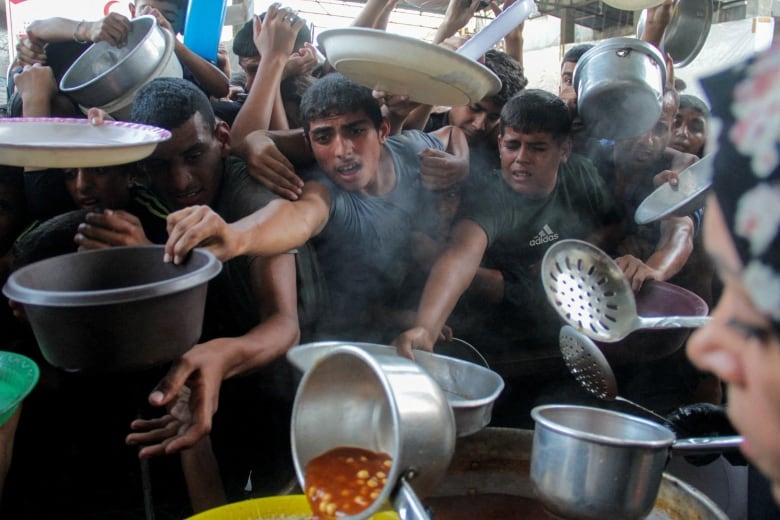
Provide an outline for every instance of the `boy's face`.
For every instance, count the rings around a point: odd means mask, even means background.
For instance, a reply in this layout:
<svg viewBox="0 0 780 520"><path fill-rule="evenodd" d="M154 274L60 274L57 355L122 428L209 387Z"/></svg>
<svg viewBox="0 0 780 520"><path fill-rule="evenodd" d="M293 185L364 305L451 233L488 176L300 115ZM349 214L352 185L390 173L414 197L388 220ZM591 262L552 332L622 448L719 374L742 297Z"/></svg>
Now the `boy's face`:
<svg viewBox="0 0 780 520"><path fill-rule="evenodd" d="M551 133L545 132L522 133L509 126L505 126L503 134L499 135L499 150L502 168L502 175L505 181L513 191L533 199L541 199L549 195L553 190L557 182L557 177L559 166L568 160L571 148L571 143L568 139L560 144L556 140Z"/></svg>
<svg viewBox="0 0 780 520"><path fill-rule="evenodd" d="M65 182L67 190L76 205L83 209L124 209L129 201L130 188L132 184L132 179L126 166L118 167L104 167L69 169L65 170Z"/></svg>
<svg viewBox="0 0 780 520"><path fill-rule="evenodd" d="M211 205L216 198L223 170L223 159L229 154L229 131L224 123L218 123L216 128L210 128L200 113L195 113L189 120L173 130L171 139L159 144L152 156L143 163L145 171L149 174L156 189L170 207L175 210L194 205Z"/></svg>
<svg viewBox="0 0 780 520"><path fill-rule="evenodd" d="M377 130L372 121L364 112L333 115L310 122L307 137L315 159L331 180L345 190L370 193L376 182L379 166L382 147L389 134L389 126L385 120Z"/></svg>
<svg viewBox="0 0 780 520"><path fill-rule="evenodd" d="M147 8L156 8L165 17L172 26L175 33L182 34L184 30L184 25L186 13L186 6L175 1L163 0L137 0L133 3L129 3L130 11L133 17L144 15Z"/></svg>
<svg viewBox="0 0 780 520"><path fill-rule="evenodd" d="M450 109L449 122L451 125L459 127L465 134L470 146L486 144L488 137L491 133L498 125L500 121L500 115L502 107L490 101L485 99L473 104L454 107ZM495 140L492 145L495 146Z"/></svg>

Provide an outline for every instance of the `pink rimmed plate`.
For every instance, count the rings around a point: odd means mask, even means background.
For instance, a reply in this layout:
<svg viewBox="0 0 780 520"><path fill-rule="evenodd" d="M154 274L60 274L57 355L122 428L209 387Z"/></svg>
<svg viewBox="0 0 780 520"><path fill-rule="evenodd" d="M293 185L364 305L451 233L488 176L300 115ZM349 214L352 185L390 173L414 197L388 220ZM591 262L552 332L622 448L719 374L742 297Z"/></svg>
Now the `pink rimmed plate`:
<svg viewBox="0 0 780 520"><path fill-rule="evenodd" d="M92 125L85 119L53 118L0 118L0 164L16 166L47 168L67 168L107 166L128 163L143 159L152 154L157 144L170 138L170 132L156 127L121 121L107 121L101 125Z"/></svg>

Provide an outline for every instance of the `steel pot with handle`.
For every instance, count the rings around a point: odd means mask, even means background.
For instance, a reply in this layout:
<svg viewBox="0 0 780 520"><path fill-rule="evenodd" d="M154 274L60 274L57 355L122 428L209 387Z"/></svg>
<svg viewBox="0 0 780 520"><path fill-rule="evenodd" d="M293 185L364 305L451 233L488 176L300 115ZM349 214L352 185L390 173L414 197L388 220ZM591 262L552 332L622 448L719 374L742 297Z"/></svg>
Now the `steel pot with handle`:
<svg viewBox="0 0 780 520"><path fill-rule="evenodd" d="M358 514L342 517L348 520L364 519L387 507L390 501L402 519L428 518L417 498L429 495L444 476L454 450L456 428L452 410L442 390L432 377L413 361L396 355L371 354L356 346L340 346L326 353L304 374L295 397L291 423L291 440L294 464L300 485L306 491L306 467L313 459L335 448L355 447L389 455L392 463L386 474L387 483L367 508Z"/></svg>
<svg viewBox="0 0 780 520"><path fill-rule="evenodd" d="M614 140L630 139L643 134L654 126L661 114L663 93L666 80L666 67L663 55L653 46L636 38L621 37L604 40L586 52L577 63L573 75L573 84L577 94L577 109L586 126L594 136Z"/></svg>
<svg viewBox="0 0 780 520"><path fill-rule="evenodd" d="M659 424L627 414L597 408L574 405L546 405L536 407L531 412L535 425L530 474L538 497L553 514L566 518L582 520L628 520L645 518L652 509L658 494L664 469L672 452L688 453L715 452L736 448L743 440L739 437L706 438L675 440L674 432Z"/></svg>

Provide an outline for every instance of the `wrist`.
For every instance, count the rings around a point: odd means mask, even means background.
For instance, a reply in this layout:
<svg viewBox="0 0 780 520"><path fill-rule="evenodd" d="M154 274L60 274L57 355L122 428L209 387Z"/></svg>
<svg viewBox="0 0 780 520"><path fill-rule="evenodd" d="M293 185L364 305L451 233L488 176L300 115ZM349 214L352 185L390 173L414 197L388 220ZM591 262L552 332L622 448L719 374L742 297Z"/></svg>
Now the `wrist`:
<svg viewBox="0 0 780 520"><path fill-rule="evenodd" d="M86 24L86 20L81 20L74 29L73 34L73 40L78 43L82 44L91 43L88 39L82 37L84 32L84 28Z"/></svg>

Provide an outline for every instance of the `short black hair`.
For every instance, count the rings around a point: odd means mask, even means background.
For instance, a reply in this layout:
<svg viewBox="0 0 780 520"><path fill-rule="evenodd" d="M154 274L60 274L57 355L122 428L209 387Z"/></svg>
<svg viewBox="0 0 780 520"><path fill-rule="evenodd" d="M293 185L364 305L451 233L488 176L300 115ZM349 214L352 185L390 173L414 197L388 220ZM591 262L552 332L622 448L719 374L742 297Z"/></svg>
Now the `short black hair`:
<svg viewBox="0 0 780 520"><path fill-rule="evenodd" d="M687 94L680 95L679 104L678 108L681 109L683 108L695 110L707 119L710 115L710 110L706 103L701 99L693 95Z"/></svg>
<svg viewBox="0 0 780 520"><path fill-rule="evenodd" d="M546 91L538 89L529 89L520 93L508 101L502 109L500 119L500 131L502 135L506 127L510 127L517 131L524 133L542 132L551 133L557 142L561 143L570 136L572 123L569 109L565 102L555 95Z"/></svg>
<svg viewBox="0 0 780 520"><path fill-rule="evenodd" d="M371 119L376 129L381 126L383 119L379 102L373 97L371 89L353 82L339 73L331 73L316 81L305 91L301 100L300 115L305 133L309 131L309 126L312 121L334 115L340 115L358 112L363 112Z"/></svg>
<svg viewBox="0 0 780 520"><path fill-rule="evenodd" d="M588 51L595 46L592 44L579 44L574 46L567 50L562 61L561 66L566 62L570 62L577 63L584 53Z"/></svg>
<svg viewBox="0 0 780 520"><path fill-rule="evenodd" d="M253 25L254 19L249 19L234 36L232 48L235 55L239 57L248 58L259 56L259 52L255 45L253 37ZM311 32L307 25L304 24L299 31L294 42L293 51L296 51L304 46L304 44L311 41ZM263 20L266 13L264 12L259 15L259 19Z"/></svg>
<svg viewBox="0 0 780 520"><path fill-rule="evenodd" d="M487 100L499 106L503 106L508 100L524 89L527 85L528 81L524 74L523 66L516 60L508 54L502 51L491 49L486 52L485 57L485 66L495 73L499 78L501 82L501 88L498 93L486 97Z"/></svg>
<svg viewBox="0 0 780 520"><path fill-rule="evenodd" d="M206 94L191 82L181 78L163 77L157 78L143 86L136 95L132 103L130 118L132 122L150 125L172 130L187 122L196 113L200 113L206 123L212 128L216 126L216 121L213 109Z"/></svg>

